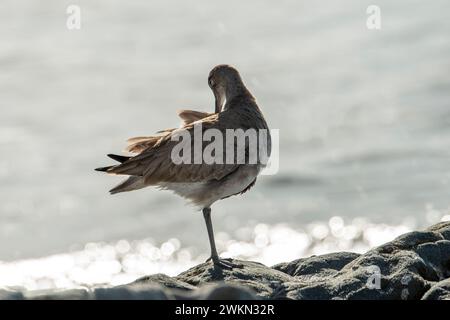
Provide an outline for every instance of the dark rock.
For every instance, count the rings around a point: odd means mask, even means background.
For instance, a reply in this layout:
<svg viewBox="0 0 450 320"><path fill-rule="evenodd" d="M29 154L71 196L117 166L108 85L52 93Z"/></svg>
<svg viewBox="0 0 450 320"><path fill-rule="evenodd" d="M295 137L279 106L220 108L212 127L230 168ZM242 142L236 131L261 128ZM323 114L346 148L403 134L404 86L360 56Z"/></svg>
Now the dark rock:
<svg viewBox="0 0 450 320"><path fill-rule="evenodd" d="M257 300L258 298L251 289L241 286L232 284L222 283L216 283L214 284L210 284L203 286L197 290L191 292L190 294L182 296L176 296L176 299L185 299L208 300Z"/></svg>
<svg viewBox="0 0 450 320"><path fill-rule="evenodd" d="M446 279L446 280L441 281L432 286L425 294L422 298L424 300L450 300L450 279Z"/></svg>
<svg viewBox="0 0 450 320"><path fill-rule="evenodd" d="M0 289L0 300L20 300L24 299L24 297L22 293L18 291L9 290L5 289Z"/></svg>
<svg viewBox="0 0 450 320"><path fill-rule="evenodd" d="M420 299L430 288L435 282L440 281L448 277L450 269L450 222L438 224L422 232L416 231L401 236L391 242L373 249L362 255L344 252L323 255L300 259L287 263L283 263L270 268L258 263L232 260L242 267L231 270L223 270L214 268L210 263L201 264L181 274L173 279L198 287L208 283L220 281L230 284L237 284L253 290L257 296L262 298L291 299Z"/></svg>
<svg viewBox="0 0 450 320"><path fill-rule="evenodd" d="M317 256L313 256L292 261L288 263L283 263L273 266L273 269L278 270L293 276L305 276L310 274L317 275L319 272L322 276L335 274L350 262L360 256L359 254L347 252L339 252Z"/></svg>
<svg viewBox="0 0 450 320"><path fill-rule="evenodd" d="M60 289L54 290L41 290L31 291L25 292L25 299L34 300L82 300L91 299L91 293L89 289L83 288L78 288L76 289L72 289L64 290Z"/></svg>
<svg viewBox="0 0 450 320"><path fill-rule="evenodd" d="M169 291L161 286L152 284L148 285L126 285L108 288L96 288L93 292L93 299L100 300L166 300L171 299L171 294L167 292Z"/></svg>
<svg viewBox="0 0 450 320"><path fill-rule="evenodd" d="M159 274L143 277L130 284L111 288L82 289L57 292L26 293L24 298L64 299L283 299L450 299L450 222L444 222L431 227L424 231L418 231L405 234L390 242L373 249L362 255L354 253L342 252L304 258L287 263L279 264L271 268L255 262L231 260L239 266L231 270L216 268L211 262L200 264L174 277ZM5 296L19 299L24 296L7 293Z"/></svg>
<svg viewBox="0 0 450 320"><path fill-rule="evenodd" d="M196 287L188 283L181 281L181 280L170 277L164 274L154 274L156 275L151 275L142 277L138 279L129 285L137 285L156 284L154 283L159 284L167 288L186 290L192 290L196 288Z"/></svg>
<svg viewBox="0 0 450 320"><path fill-rule="evenodd" d="M195 286L200 286L203 284L212 282L221 281L231 284L244 286L253 290L256 294L258 296L265 298L270 298L276 288L277 288L284 283L291 280L290 276L282 272L267 267L260 263L237 260L232 260L233 263L239 266L230 270L217 268L211 263L204 263L194 267L176 277L177 279Z"/></svg>

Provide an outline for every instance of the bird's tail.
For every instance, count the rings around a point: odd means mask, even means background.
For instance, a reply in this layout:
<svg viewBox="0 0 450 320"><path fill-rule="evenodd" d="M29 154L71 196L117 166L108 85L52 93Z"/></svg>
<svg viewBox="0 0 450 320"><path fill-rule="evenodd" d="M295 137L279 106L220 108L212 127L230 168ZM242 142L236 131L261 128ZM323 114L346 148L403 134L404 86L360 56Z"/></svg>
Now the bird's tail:
<svg viewBox="0 0 450 320"><path fill-rule="evenodd" d="M130 177L109 191L112 194L129 191L137 190L145 187L144 181L143 177L139 176L130 176Z"/></svg>
<svg viewBox="0 0 450 320"><path fill-rule="evenodd" d="M119 161L117 162L123 163L131 158L130 156L124 156L112 154L108 154L107 156L114 160Z"/></svg>
<svg viewBox="0 0 450 320"><path fill-rule="evenodd" d="M109 172L107 171L115 166L106 166L108 167L103 167L95 168L95 171L105 172Z"/></svg>
<svg viewBox="0 0 450 320"><path fill-rule="evenodd" d="M108 154L107 156L114 160L115 160L121 163L121 164L130 159L132 157L128 156L124 156L112 154ZM95 169L96 171L107 172L111 169L115 167L114 164L113 166L109 166L97 168Z"/></svg>

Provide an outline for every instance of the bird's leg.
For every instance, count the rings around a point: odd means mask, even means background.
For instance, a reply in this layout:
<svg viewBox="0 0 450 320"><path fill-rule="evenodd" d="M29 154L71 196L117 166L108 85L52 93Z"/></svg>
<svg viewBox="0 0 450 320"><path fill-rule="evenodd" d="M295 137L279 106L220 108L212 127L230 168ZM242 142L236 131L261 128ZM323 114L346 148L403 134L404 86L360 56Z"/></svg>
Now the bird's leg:
<svg viewBox="0 0 450 320"><path fill-rule="evenodd" d="M214 264L215 265L224 268L230 269L234 267L234 264L231 263L224 260L220 258L217 252L215 244L213 228L211 218L211 209L209 208L204 208L203 210L203 214L207 228L210 245L211 251L211 257L206 261L212 260Z"/></svg>
<svg viewBox="0 0 450 320"><path fill-rule="evenodd" d="M211 258L213 261L219 259L215 244L214 233L211 218L211 208L204 208L203 210L203 214L205 221L207 229L210 244L211 254Z"/></svg>

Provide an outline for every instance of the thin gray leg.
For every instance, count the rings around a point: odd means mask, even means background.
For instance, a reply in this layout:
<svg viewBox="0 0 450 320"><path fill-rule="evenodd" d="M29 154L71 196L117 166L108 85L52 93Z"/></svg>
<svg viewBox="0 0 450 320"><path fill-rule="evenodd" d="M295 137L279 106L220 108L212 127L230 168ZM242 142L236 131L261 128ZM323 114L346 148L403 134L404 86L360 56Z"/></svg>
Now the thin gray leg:
<svg viewBox="0 0 450 320"><path fill-rule="evenodd" d="M210 258L216 266L223 268L230 269L231 269L236 266L232 263L225 261L218 256L217 250L215 245L214 234L211 218L211 209L209 208L205 208L202 210L205 221L208 233L211 251L211 256Z"/></svg>
<svg viewBox="0 0 450 320"><path fill-rule="evenodd" d="M204 208L203 210L203 214L207 229L210 244L211 252L211 259L214 261L219 260L219 257L216 249L214 237L214 233L211 218L211 209L209 208Z"/></svg>

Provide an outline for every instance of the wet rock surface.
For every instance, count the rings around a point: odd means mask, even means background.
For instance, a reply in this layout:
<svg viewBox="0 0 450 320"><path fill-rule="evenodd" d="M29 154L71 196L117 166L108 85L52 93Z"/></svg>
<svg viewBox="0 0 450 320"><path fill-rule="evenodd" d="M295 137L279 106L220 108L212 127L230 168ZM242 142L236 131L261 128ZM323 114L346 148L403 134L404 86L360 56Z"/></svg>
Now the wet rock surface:
<svg viewBox="0 0 450 320"><path fill-rule="evenodd" d="M12 290L0 290L0 299L225 299L401 299L405 300L418 299L450 299L450 222L442 222L422 231L417 231L405 234L392 241L361 254L342 252L304 258L270 267L256 262L236 260L231 261L238 266L231 270L215 268L211 262L200 264L174 277L159 274L143 277L129 284L115 287L85 288L66 290L55 290L20 292Z"/></svg>

